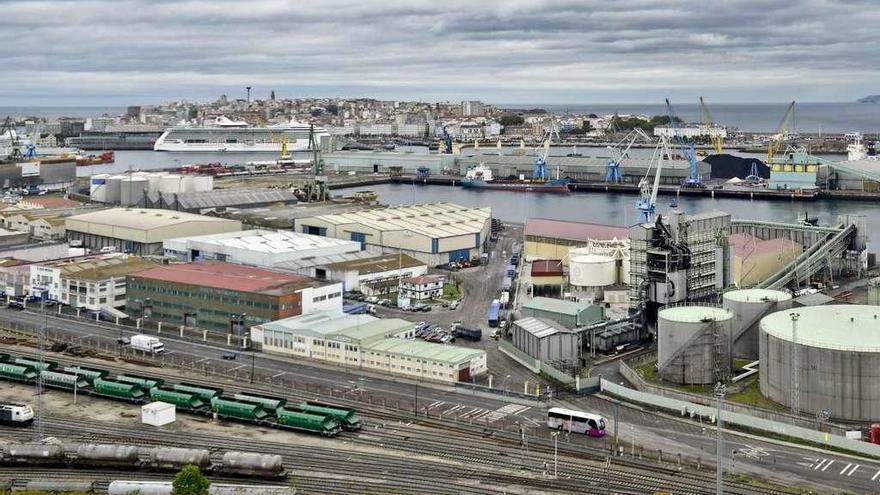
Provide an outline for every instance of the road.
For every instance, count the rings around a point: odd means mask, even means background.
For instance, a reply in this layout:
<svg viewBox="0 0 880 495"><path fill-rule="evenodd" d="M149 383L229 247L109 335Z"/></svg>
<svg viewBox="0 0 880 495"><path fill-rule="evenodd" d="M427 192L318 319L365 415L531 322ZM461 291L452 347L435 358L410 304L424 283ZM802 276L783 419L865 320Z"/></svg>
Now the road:
<svg viewBox="0 0 880 495"><path fill-rule="evenodd" d="M428 410L431 415L440 414L494 424L518 422L540 429L546 412L541 408L507 400L456 392L451 388L368 374L351 369L310 365L285 358L254 353L253 364L259 374L304 381L340 390L366 390L377 400L384 398L389 404L399 401L403 409L410 408L418 393L419 410ZM777 444L761 439L726 433L726 470L773 480L793 486L813 486L831 493L846 489L854 493L880 493L880 463L849 459L845 456L794 446ZM612 442L616 430L626 456L633 452L631 442L648 449L661 449L670 455L700 456L708 465L714 462L715 438L713 428L628 406L620 406L598 397L570 395L562 395L551 401L551 405L598 412L607 418L610 433L605 442ZM49 332L58 332L110 346L114 345L120 329L110 324L45 316L37 313L0 309L0 318L38 327L46 326ZM239 371L245 379L252 362L245 353L233 363L221 361L221 355L230 350L222 345L187 342L165 335L163 339L170 352L169 360L175 356L209 367L228 367L230 376Z"/></svg>

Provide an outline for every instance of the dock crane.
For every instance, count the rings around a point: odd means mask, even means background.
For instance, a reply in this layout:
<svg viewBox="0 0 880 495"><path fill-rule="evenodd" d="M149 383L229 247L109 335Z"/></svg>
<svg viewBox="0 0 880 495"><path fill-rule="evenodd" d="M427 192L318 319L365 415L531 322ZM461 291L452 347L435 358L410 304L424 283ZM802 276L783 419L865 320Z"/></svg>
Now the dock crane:
<svg viewBox="0 0 880 495"><path fill-rule="evenodd" d="M448 126L444 125L442 128L443 138L443 145L441 153L444 154L453 154L453 140L452 135L448 132Z"/></svg>
<svg viewBox="0 0 880 495"><path fill-rule="evenodd" d="M794 114L795 101L792 101L785 113L780 123L776 134L773 136L768 144L767 163L769 167L773 161L775 156L782 148L785 144L789 129L790 124L793 118Z"/></svg>
<svg viewBox="0 0 880 495"><path fill-rule="evenodd" d="M715 127L711 114L702 96L699 98L702 123L705 126L708 138L716 154L721 154L723 151L723 137L720 132L714 131Z"/></svg>
<svg viewBox="0 0 880 495"><path fill-rule="evenodd" d="M693 144L687 142L682 135L677 123L678 118L668 97L666 103L670 130L681 152L685 157L689 163L689 174L681 186L688 188L699 188L703 187L699 174L698 163L695 150Z"/></svg>
<svg viewBox="0 0 880 495"><path fill-rule="evenodd" d="M21 143L17 134L14 123L11 117L7 116L0 130L0 136L8 134L10 141L9 152L7 157L0 157L1 158L11 161L20 161L24 159L21 149Z"/></svg>
<svg viewBox="0 0 880 495"><path fill-rule="evenodd" d="M548 131L542 147L544 151L541 151L541 148L536 149L537 155L538 155L535 161L532 180L549 180L549 175L546 164L553 135L556 134L557 138L559 137L555 122L551 122L551 127Z"/></svg>
<svg viewBox="0 0 880 495"><path fill-rule="evenodd" d="M612 159L607 163L605 182L622 182L623 178L620 169L621 162L630 155L628 153L633 144L640 138L644 139L647 143L653 140L640 128L637 127L632 130L621 140L614 145L609 147L612 151Z"/></svg>
<svg viewBox="0 0 880 495"><path fill-rule="evenodd" d="M645 223L652 222L656 208L656 202L663 165L663 160L665 156L669 156L668 141L668 136L661 136L658 142L645 175L639 182L640 197L636 205L641 220ZM656 159L655 176L654 174L653 183L648 183L648 177L650 173L651 166Z"/></svg>

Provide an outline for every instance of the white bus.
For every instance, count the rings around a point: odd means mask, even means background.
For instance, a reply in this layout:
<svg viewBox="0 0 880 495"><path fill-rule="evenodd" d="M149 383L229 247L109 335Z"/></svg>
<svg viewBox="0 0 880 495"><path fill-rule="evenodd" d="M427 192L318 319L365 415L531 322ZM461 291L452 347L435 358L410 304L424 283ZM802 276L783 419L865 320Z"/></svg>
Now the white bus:
<svg viewBox="0 0 880 495"><path fill-rule="evenodd" d="M605 435L606 424L604 418L600 415L578 411L560 408L550 408L548 411L548 427L555 430L584 434L591 436L600 437Z"/></svg>

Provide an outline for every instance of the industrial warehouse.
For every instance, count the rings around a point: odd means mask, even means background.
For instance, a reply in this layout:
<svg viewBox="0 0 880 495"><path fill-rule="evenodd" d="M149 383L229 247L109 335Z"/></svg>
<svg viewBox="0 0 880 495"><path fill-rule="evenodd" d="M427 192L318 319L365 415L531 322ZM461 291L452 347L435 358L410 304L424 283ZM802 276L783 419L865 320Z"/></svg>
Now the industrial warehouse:
<svg viewBox="0 0 880 495"><path fill-rule="evenodd" d="M483 251L490 234L491 211L487 208L468 208L450 203L436 203L431 204L373 209L300 218L295 221L295 230L305 233L359 242L364 250L380 254L384 253L401 252L421 261L429 266L437 266L456 261L477 259Z"/></svg>

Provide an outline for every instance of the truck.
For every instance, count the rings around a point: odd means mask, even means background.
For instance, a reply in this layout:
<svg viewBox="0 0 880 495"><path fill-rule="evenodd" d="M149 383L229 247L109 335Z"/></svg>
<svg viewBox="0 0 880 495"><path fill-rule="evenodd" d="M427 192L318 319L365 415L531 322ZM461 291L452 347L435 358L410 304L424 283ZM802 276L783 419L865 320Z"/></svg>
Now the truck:
<svg viewBox="0 0 880 495"><path fill-rule="evenodd" d="M360 314L365 314L369 312L370 304L363 302L358 303L350 304L343 306L343 312L347 314L353 315Z"/></svg>
<svg viewBox="0 0 880 495"><path fill-rule="evenodd" d="M502 308L506 308L509 302L509 291L505 290L501 294L499 301L501 305Z"/></svg>
<svg viewBox="0 0 880 495"><path fill-rule="evenodd" d="M499 323L500 319L500 310L501 305L499 300L495 299L491 303L489 307L488 318L488 325L491 327L497 327Z"/></svg>
<svg viewBox="0 0 880 495"><path fill-rule="evenodd" d="M163 343L156 337L140 334L132 336L129 341L131 348L141 351L153 354L160 354L166 351Z"/></svg>
<svg viewBox="0 0 880 495"><path fill-rule="evenodd" d="M504 291L508 291L511 289L512 283L511 277L507 276L503 279L502 286L502 290Z"/></svg>
<svg viewBox="0 0 880 495"><path fill-rule="evenodd" d="M482 337L482 331L479 329L472 329L465 327L459 325L454 328L454 334L456 337L471 340L475 342L480 341Z"/></svg>

